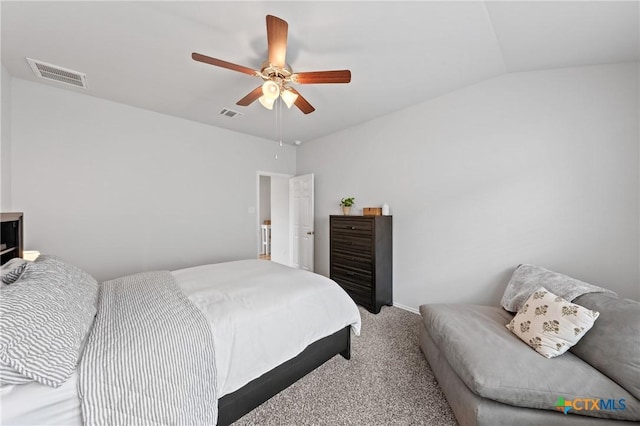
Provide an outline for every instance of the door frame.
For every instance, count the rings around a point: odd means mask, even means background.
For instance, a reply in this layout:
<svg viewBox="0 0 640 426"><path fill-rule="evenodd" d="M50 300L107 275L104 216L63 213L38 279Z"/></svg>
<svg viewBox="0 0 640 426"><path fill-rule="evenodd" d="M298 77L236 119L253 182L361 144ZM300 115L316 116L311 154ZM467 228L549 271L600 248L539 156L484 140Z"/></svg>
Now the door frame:
<svg viewBox="0 0 640 426"><path fill-rule="evenodd" d="M260 255L261 249L261 245L260 234L261 230L260 225L261 225L260 220L261 215L260 206L260 176L277 177L286 178L288 179L296 175L271 172L257 170L256 174L256 212L255 221L256 233L255 231L256 239L256 256ZM291 223L287 224L287 229L290 229Z"/></svg>

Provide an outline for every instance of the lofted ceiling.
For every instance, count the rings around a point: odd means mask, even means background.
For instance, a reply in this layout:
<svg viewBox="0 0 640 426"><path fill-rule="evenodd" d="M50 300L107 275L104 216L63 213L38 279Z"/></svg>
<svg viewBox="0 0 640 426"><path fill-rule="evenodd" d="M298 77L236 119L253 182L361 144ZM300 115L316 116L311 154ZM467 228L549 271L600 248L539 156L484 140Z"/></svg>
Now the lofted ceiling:
<svg viewBox="0 0 640 426"><path fill-rule="evenodd" d="M298 85L297 89L317 110L306 116L295 108L283 111L282 124L284 142L309 141L504 73L640 60L639 9L638 1L566 2L512 1L336 2L314 1L288 2L187 2L179 1L137 2L117 1L111 2L1 1L2 64L12 76L174 116L269 139L276 140L276 114L255 102L246 108L234 104L262 82L257 78L191 60L192 51L257 69L267 57L265 16L272 13L289 23L287 61L295 71L351 69L351 84ZM35 78L25 56L87 74L88 90ZM218 114L224 107L239 111L244 115L232 119Z"/></svg>

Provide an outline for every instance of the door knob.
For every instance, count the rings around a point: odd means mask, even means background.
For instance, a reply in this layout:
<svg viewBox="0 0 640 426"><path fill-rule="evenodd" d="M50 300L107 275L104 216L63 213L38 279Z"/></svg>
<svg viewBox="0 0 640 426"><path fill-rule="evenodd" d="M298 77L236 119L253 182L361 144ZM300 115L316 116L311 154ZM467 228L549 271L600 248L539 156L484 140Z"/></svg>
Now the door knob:
<svg viewBox="0 0 640 426"><path fill-rule="evenodd" d="M314 235L314 231L309 231L305 234L310 235Z"/></svg>

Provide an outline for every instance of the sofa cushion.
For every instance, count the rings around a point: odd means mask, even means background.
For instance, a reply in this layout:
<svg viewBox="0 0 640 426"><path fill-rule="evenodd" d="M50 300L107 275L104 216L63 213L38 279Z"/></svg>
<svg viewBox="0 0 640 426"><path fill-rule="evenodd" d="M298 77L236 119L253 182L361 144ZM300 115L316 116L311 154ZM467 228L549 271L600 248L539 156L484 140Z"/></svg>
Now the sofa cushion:
<svg viewBox="0 0 640 426"><path fill-rule="evenodd" d="M622 299L608 294L594 293L578 297L575 302L590 309L600 311L600 317L593 327L576 346L571 349L573 353L611 378L637 398L640 399L640 302L627 299Z"/></svg>
<svg viewBox="0 0 640 426"><path fill-rule="evenodd" d="M539 287L527 300L523 307L513 319L508 323L507 328L536 351L547 358L552 358L563 354L579 341L592 327L594 322L598 318L599 313L570 302L548 291L543 287Z"/></svg>
<svg viewBox="0 0 640 426"><path fill-rule="evenodd" d="M587 410L576 410L575 414L627 420L640 420L640 402L630 393L596 369L570 352L552 359L542 357L523 343L504 326L513 318L504 309L487 306L458 304L443 305L421 305L420 310L426 328L454 371L473 392L480 396L510 405L549 410L554 410L560 396L568 401L583 398L610 400L625 400L625 409Z"/></svg>

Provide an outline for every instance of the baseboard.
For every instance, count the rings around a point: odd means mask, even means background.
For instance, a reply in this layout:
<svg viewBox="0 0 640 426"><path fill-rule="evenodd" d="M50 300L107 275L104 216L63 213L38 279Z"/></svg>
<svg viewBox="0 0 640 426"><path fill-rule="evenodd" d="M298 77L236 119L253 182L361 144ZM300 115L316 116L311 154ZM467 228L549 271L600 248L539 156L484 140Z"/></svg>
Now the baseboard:
<svg viewBox="0 0 640 426"><path fill-rule="evenodd" d="M419 310L414 308L410 307L397 303L396 304L394 301L393 306L416 314L419 314Z"/></svg>

